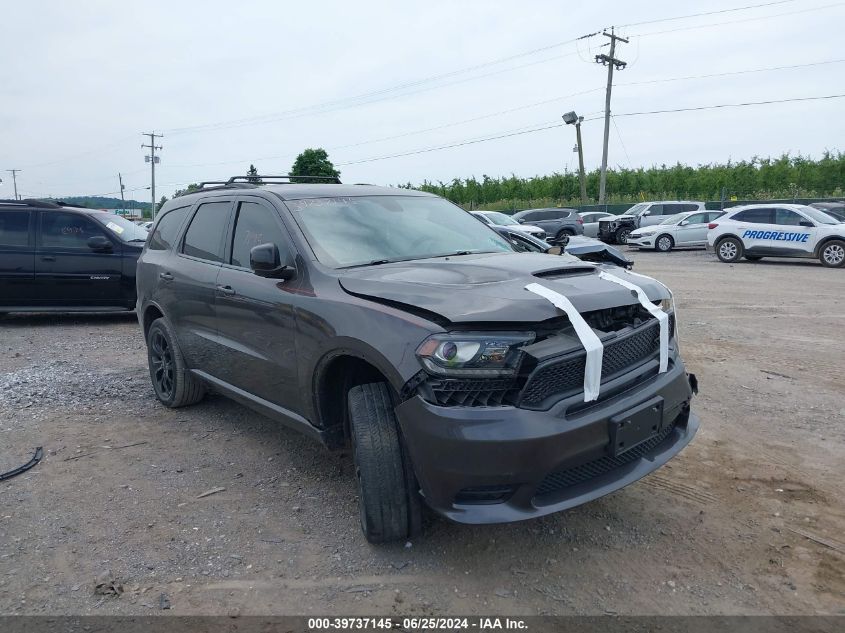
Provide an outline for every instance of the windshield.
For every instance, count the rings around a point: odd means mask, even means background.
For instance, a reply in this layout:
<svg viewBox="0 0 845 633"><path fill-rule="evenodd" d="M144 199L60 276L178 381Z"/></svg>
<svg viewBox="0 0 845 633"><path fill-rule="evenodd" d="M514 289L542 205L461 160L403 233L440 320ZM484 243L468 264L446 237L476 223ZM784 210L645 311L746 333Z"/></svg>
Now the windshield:
<svg viewBox="0 0 845 633"><path fill-rule="evenodd" d="M146 241L148 234L147 230L120 216L108 213L96 213L90 215L113 234L121 240L125 242L137 242Z"/></svg>
<svg viewBox="0 0 845 633"><path fill-rule="evenodd" d="M336 268L419 259L441 256L487 252L513 252L508 243L492 230L455 205L441 198L408 196L370 196L295 200L286 202L299 226L320 262Z"/></svg>
<svg viewBox="0 0 845 633"><path fill-rule="evenodd" d="M683 220L686 214L682 213L680 214L676 214L671 216L659 223L665 225L671 225L676 224Z"/></svg>
<svg viewBox="0 0 845 633"><path fill-rule="evenodd" d="M519 223L511 217L505 214L498 212L487 212L483 214L494 224L502 226L519 225Z"/></svg>
<svg viewBox="0 0 845 633"><path fill-rule="evenodd" d="M800 205L800 210L810 218L815 221L821 224L840 224L839 220L830 215L812 207Z"/></svg>
<svg viewBox="0 0 845 633"><path fill-rule="evenodd" d="M649 206L649 203L638 203L633 206L623 213L626 215L634 215L645 209Z"/></svg>

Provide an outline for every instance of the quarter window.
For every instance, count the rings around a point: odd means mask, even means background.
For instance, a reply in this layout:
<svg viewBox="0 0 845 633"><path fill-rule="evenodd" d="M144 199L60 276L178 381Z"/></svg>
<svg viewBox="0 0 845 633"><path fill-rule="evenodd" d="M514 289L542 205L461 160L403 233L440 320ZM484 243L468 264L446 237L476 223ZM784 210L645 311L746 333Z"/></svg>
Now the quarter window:
<svg viewBox="0 0 845 633"><path fill-rule="evenodd" d="M41 215L41 245L45 247L72 248L88 248L87 241L91 236L103 236L104 232L98 228L96 224L81 214L50 211L44 211Z"/></svg>
<svg viewBox="0 0 845 633"><path fill-rule="evenodd" d="M224 253L224 238L226 231L231 203L227 201L202 204L197 210L185 235L183 254L214 262L222 262Z"/></svg>
<svg viewBox="0 0 845 633"><path fill-rule="evenodd" d="M287 249L287 242L278 223L273 217L274 212L261 204L250 202L240 202L235 230L233 236L231 265L247 268L250 266L250 252L253 247L263 244L270 243L275 244L279 249L282 263L286 261L285 253Z"/></svg>
<svg viewBox="0 0 845 633"><path fill-rule="evenodd" d="M8 212L0 212L0 245L5 246L29 246L29 229L30 213L27 211L10 211Z"/></svg>
<svg viewBox="0 0 845 633"><path fill-rule="evenodd" d="M169 250L173 246L177 239L178 231L190 208L187 206L170 210L159 219L154 231L149 240L148 250Z"/></svg>

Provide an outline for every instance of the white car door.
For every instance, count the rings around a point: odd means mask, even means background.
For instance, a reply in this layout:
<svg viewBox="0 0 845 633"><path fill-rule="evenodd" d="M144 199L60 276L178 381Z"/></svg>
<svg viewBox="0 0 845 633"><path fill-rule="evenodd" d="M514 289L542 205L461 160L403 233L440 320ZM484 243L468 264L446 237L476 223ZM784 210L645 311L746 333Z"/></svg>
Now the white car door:
<svg viewBox="0 0 845 633"><path fill-rule="evenodd" d="M675 231L675 242L676 246L705 246L708 228L709 216L708 212L700 212L690 215L679 223Z"/></svg>

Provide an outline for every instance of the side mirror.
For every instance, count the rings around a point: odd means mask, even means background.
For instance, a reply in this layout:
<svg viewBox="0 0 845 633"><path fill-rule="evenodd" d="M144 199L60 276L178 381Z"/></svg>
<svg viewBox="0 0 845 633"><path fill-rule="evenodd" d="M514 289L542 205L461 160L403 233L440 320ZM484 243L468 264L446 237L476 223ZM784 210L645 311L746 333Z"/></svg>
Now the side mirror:
<svg viewBox="0 0 845 633"><path fill-rule="evenodd" d="M560 246L552 246L546 250L546 254L555 255L562 255L564 252L564 248Z"/></svg>
<svg viewBox="0 0 845 633"><path fill-rule="evenodd" d="M689 224L689 222L688 220L684 220L679 223L679 226L685 226Z"/></svg>
<svg viewBox="0 0 845 633"><path fill-rule="evenodd" d="M799 225L803 227L813 227L816 225L812 222L807 220L802 220Z"/></svg>
<svg viewBox="0 0 845 633"><path fill-rule="evenodd" d="M250 267L257 276L279 279L293 279L296 270L280 263L280 255L278 247L270 242L253 247L250 251Z"/></svg>
<svg viewBox="0 0 845 633"><path fill-rule="evenodd" d="M651 211L647 209L648 210L643 211L641 215L644 216L646 216L651 215Z"/></svg>
<svg viewBox="0 0 845 633"><path fill-rule="evenodd" d="M110 252L113 248L113 244L109 239L101 235L97 235L90 237L87 241L87 246L92 250L96 252Z"/></svg>
<svg viewBox="0 0 845 633"><path fill-rule="evenodd" d="M524 224L525 222L525 220L523 219L517 219L517 222L520 224Z"/></svg>

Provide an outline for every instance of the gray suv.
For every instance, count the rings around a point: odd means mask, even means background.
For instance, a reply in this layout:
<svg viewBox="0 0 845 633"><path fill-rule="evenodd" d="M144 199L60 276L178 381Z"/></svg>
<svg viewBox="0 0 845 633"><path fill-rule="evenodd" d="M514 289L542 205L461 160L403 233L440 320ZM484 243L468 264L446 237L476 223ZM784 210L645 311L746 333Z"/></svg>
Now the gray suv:
<svg viewBox="0 0 845 633"><path fill-rule="evenodd" d="M539 227L546 232L548 242L554 244L566 243L569 236L584 234L583 220L577 210L565 208L546 208L544 209L530 209L515 213L512 217L521 224L528 224Z"/></svg>
<svg viewBox="0 0 845 633"><path fill-rule="evenodd" d="M197 404L209 389L225 395L336 450L351 448L358 487L361 528L374 543L406 538L419 529L424 505L458 522L479 524L523 520L569 508L617 490L665 464L691 440L699 425L689 406L697 384L678 354L672 295L662 284L614 266L587 263L564 255L517 252L495 231L443 198L412 190L338 184L253 184L234 178L170 200L162 208L137 266L137 312L148 350L149 371L155 395L165 407Z"/></svg>

